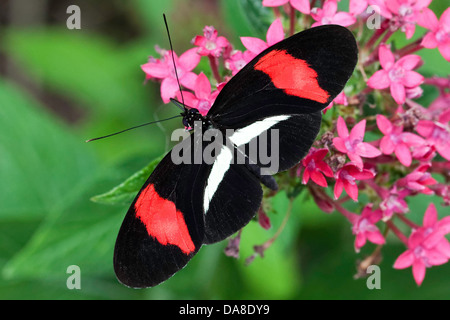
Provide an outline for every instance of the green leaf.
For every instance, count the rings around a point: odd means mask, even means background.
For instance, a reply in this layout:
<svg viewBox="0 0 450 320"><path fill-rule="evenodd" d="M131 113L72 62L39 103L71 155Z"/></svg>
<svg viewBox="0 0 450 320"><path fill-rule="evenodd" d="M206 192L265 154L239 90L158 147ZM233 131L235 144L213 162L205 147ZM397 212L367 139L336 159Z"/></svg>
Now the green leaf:
<svg viewBox="0 0 450 320"><path fill-rule="evenodd" d="M291 212L289 220L280 235L264 253L264 257L257 256L251 264L247 266L241 264L242 280L251 291L253 297L257 296L260 299L290 299L301 287L301 280L298 272L299 266L293 253L292 242L293 237L299 230L299 217L298 212ZM269 231L265 230L257 223L249 223L245 228L242 233L241 239L240 254L244 259L254 254L253 245L259 245L267 239L274 235L284 218L289 206L289 200L284 192L279 192L272 200L272 207L276 209L278 214L271 214L270 216L272 227ZM250 296L244 296L244 298L250 298Z"/></svg>
<svg viewBox="0 0 450 320"><path fill-rule="evenodd" d="M132 202L137 193L162 159L163 157L161 156L151 162L145 167L131 176L122 183L109 191L105 193L92 197L91 200L95 202L107 204L128 204Z"/></svg>
<svg viewBox="0 0 450 320"><path fill-rule="evenodd" d="M76 101L82 107L89 107L92 111L104 113L108 111L109 116L116 114L116 116L129 112L130 97L133 97L133 103L145 104L147 99L146 90L142 90L144 75L139 66L146 61L147 56L137 57L130 56L126 49L120 50L107 38L98 36L88 32L78 33L67 29L45 28L46 29L26 30L5 29L5 39L1 42L7 54L12 57L21 68L40 82Z"/></svg>
<svg viewBox="0 0 450 320"><path fill-rule="evenodd" d="M49 115L42 106L36 103L25 94L10 84L0 80L0 174L3 186L0 196L1 207L0 214L0 220L38 219L45 216L54 208L62 205L73 197L77 190L88 184L95 174L97 167L92 154L81 139L76 138L55 118Z"/></svg>
<svg viewBox="0 0 450 320"><path fill-rule="evenodd" d="M2 271L3 277L10 281L14 280L33 279L59 281L63 287L67 278L66 270L69 265L79 265L83 276L99 276L114 279L112 265L113 248L116 235L123 217L123 208L118 209L99 205L89 201L89 194L98 189L102 180L98 180L75 194L74 199L65 203L64 207L56 208L50 212L26 245L7 262Z"/></svg>

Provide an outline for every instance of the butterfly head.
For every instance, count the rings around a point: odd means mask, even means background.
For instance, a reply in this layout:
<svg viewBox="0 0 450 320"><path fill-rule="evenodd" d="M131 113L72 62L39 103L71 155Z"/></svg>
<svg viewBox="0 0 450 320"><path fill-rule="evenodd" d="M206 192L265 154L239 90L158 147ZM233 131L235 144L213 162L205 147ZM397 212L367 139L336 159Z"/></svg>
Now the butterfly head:
<svg viewBox="0 0 450 320"><path fill-rule="evenodd" d="M185 126L186 130L191 130L193 129L196 122L201 122L202 126L206 127L208 124L208 122L205 117L203 117L201 113L196 109L194 108L190 108L192 109L186 109L186 111L182 113L183 117L182 121L184 126Z"/></svg>

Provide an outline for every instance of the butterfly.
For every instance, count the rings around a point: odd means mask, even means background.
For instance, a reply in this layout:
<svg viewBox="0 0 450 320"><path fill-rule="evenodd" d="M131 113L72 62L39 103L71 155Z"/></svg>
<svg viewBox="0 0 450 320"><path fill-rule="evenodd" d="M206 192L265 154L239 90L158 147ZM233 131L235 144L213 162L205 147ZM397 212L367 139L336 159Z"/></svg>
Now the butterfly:
<svg viewBox="0 0 450 320"><path fill-rule="evenodd" d="M269 173L284 171L296 165L308 152L320 129L322 112L342 90L352 74L358 59L356 42L352 33L344 27L333 25L324 25L300 32L264 50L238 72L222 89L207 114L203 116L197 109L186 109L182 114L185 127L194 128L186 139L177 144L161 161L140 190L127 212L117 237L114 254L114 270L119 281L129 287L141 288L155 286L166 280L183 268L202 246L222 241L244 227L255 215L261 204L263 192L261 184L273 190L277 189L276 180L269 174L262 174L263 160L250 156L251 142L270 135L271 139L265 139L269 149L277 150L277 167ZM210 128L225 137L213 153L212 161L194 161L196 151L204 152L212 144L202 138ZM175 149L189 161L178 163L173 158ZM238 155L242 156L240 162L233 161ZM201 123L199 129L195 129L196 123Z"/></svg>

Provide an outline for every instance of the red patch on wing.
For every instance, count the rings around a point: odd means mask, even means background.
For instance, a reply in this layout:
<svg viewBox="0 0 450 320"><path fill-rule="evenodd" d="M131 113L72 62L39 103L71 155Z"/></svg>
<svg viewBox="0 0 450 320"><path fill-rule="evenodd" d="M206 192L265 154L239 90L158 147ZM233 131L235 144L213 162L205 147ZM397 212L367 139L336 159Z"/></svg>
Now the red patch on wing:
<svg viewBox="0 0 450 320"><path fill-rule="evenodd" d="M141 193L135 204L136 216L138 218L143 222L146 227L148 234L154 238L163 245L171 244L179 247L183 253L187 255L196 250L191 238L182 213L181 211L177 210L173 202L159 196L155 190L153 184L149 184Z"/></svg>
<svg viewBox="0 0 450 320"><path fill-rule="evenodd" d="M323 90L318 83L316 71L309 66L306 61L296 58L289 54L284 50L273 50L264 56L255 64L254 68L267 74L271 79L275 87L282 89L286 94L308 99L322 103L326 103L330 96L327 91Z"/></svg>

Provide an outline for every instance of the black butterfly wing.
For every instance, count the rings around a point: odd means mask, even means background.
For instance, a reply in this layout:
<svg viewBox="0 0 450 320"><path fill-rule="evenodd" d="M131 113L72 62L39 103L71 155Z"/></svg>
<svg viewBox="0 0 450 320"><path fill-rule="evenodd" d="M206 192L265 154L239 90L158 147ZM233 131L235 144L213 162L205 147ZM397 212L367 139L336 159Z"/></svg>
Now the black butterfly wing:
<svg viewBox="0 0 450 320"><path fill-rule="evenodd" d="M185 266L190 259L196 254L202 245L204 236L204 228L202 195L209 168L206 164L188 164L182 163L175 166L170 151L155 169L136 197L128 211L120 229L116 242L114 254L114 267L116 275L120 282L128 286L138 288L154 286L164 281ZM188 151L193 139L189 139L182 142Z"/></svg>
<svg viewBox="0 0 450 320"><path fill-rule="evenodd" d="M214 125L223 130L232 128L236 130L230 137L233 147L223 154L219 154L210 174L204 195L205 227L205 244L221 241L241 228L257 213L262 197L260 182L274 188L269 178L261 178L261 174L271 174L289 169L298 163L307 153L319 132L322 115L321 111L341 92L352 73L357 61L357 47L354 37L350 31L340 26L329 25L306 30L280 42L262 52L229 81L220 93L207 115ZM271 162L264 173L260 169L268 166L259 157L252 154L250 145L256 141L258 148L265 145L267 154L275 151L277 159L275 167ZM234 153L235 157L239 151L244 156L248 165L232 164L224 167L223 162L228 163L229 153ZM214 176L216 163L220 163L221 170L220 179ZM264 136L265 144L258 144ZM252 165L250 169L248 163Z"/></svg>
<svg viewBox="0 0 450 320"><path fill-rule="evenodd" d="M280 117L280 121L272 121L265 126L274 125L257 136L253 136L258 130L249 126L236 131L235 135L229 136L232 143L223 146L209 172L203 197L203 207L205 215L205 244L222 241L246 225L256 214L261 204L262 198L261 182L273 190L277 188L276 184L268 174L272 174L289 169L298 163L306 154L310 148L320 128L320 122L321 116L320 112ZM256 141L257 147L268 148L265 152L273 162L261 161L260 157L253 160L249 145ZM275 139L268 136L267 143L259 144L262 134L269 136L276 131L277 135ZM266 174L261 168L267 169Z"/></svg>
<svg viewBox="0 0 450 320"><path fill-rule="evenodd" d="M219 94L214 104L208 112L208 117L218 126L229 128L240 128L260 119L279 115L312 113L324 109L343 89L355 67L357 60L357 46L353 34L346 28L336 25L326 25L309 29L294 35L266 49L250 62L228 82Z"/></svg>

